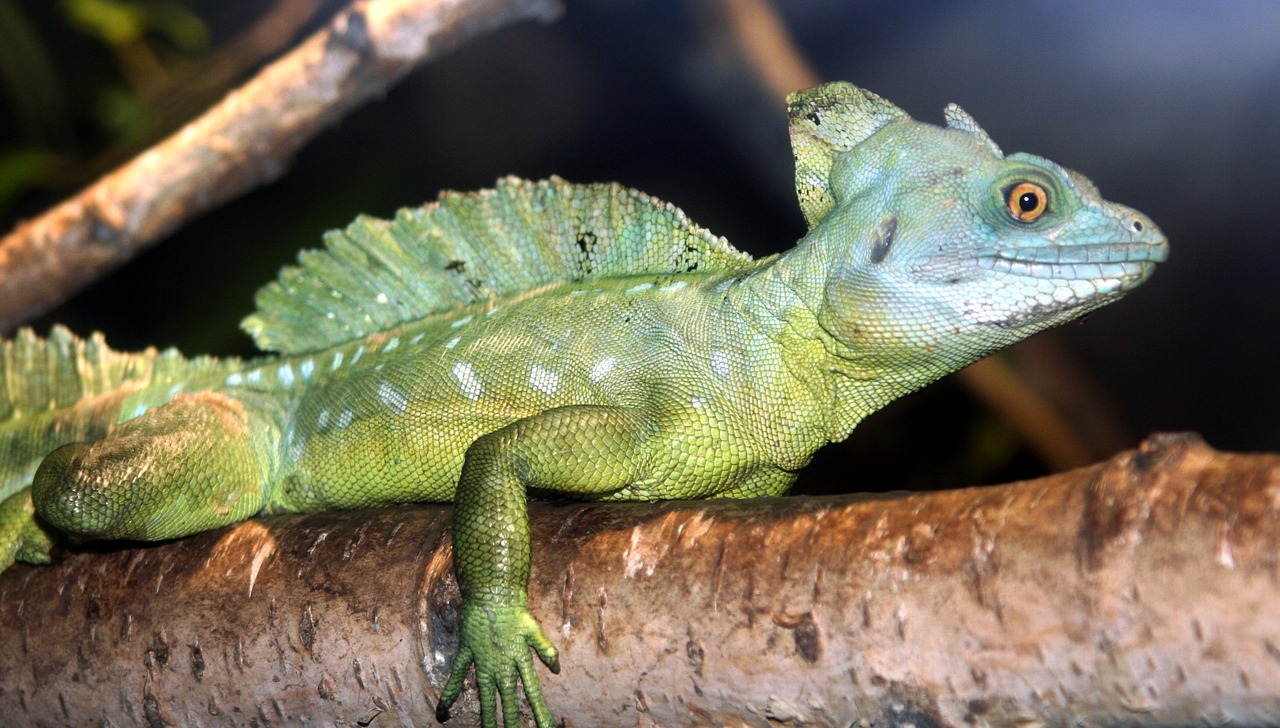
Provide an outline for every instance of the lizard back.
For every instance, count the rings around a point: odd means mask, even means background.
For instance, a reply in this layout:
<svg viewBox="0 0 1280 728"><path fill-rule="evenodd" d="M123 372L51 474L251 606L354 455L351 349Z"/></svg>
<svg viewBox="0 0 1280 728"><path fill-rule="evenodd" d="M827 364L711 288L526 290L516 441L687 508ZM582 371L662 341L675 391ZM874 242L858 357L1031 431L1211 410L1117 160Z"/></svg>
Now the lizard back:
<svg viewBox="0 0 1280 728"><path fill-rule="evenodd" d="M277 281L264 286L256 295L257 311L241 324L261 349L288 354L312 352L457 307L532 290L550 283L649 273L665 274L696 270L727 270L750 265L753 259L690 220L674 206L617 184L573 185L557 177L535 182L508 176L491 189L470 193L446 192L427 206L400 210L391 221L362 216L344 230L325 235L326 248L300 252L297 266L283 268Z"/></svg>

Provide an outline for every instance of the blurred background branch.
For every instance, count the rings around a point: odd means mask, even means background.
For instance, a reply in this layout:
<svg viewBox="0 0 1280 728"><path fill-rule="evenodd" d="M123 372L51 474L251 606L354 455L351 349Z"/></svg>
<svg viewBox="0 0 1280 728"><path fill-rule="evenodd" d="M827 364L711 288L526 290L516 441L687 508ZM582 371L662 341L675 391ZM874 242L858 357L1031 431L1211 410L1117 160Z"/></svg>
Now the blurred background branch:
<svg viewBox="0 0 1280 728"><path fill-rule="evenodd" d="M247 190L278 177L301 146L357 106L381 93L415 66L484 32L516 20L553 17L559 10L553 0L359 0L341 11L321 30L263 70L193 122L76 195L0 239L0 330L7 330L54 305L194 217ZM154 93L166 77L143 35L157 32L179 47L202 46L204 35L199 19L172 3L75 0L64 4L74 24L105 39L119 58L126 77L144 96Z"/></svg>

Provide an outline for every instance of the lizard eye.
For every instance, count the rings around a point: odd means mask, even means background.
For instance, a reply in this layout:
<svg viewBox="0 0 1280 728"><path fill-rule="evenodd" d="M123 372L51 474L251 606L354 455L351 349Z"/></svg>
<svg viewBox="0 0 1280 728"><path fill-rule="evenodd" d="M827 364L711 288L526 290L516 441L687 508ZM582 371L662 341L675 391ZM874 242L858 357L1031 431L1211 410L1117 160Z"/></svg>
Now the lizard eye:
<svg viewBox="0 0 1280 728"><path fill-rule="evenodd" d="M1043 187L1030 182L1022 182L1006 190L1006 206L1011 215L1020 222L1029 223L1039 218L1047 210L1048 196Z"/></svg>

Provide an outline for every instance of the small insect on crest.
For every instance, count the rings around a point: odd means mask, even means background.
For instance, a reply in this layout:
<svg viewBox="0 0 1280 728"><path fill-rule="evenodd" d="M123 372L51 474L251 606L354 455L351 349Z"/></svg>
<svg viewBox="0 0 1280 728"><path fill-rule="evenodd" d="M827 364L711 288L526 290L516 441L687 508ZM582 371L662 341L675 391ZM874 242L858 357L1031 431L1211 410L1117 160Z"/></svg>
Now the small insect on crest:
<svg viewBox="0 0 1280 728"><path fill-rule="evenodd" d="M579 253L579 265L583 277L587 277L592 275L594 271L594 251L598 241L598 237L594 232L588 231L581 231L576 237L576 243Z"/></svg>
<svg viewBox="0 0 1280 728"><path fill-rule="evenodd" d="M466 284L474 293L479 294L485 289L484 281L469 275L468 269L466 261L460 260L451 260L444 268Z"/></svg>

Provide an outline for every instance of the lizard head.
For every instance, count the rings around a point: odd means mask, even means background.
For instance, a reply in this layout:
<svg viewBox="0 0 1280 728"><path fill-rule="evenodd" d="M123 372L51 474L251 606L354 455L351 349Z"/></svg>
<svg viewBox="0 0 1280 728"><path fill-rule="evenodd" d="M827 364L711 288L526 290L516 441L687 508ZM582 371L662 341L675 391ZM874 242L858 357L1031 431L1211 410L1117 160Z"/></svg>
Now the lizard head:
<svg viewBox="0 0 1280 728"><path fill-rule="evenodd" d="M795 94L788 99L800 202L811 229L803 244L822 259L821 291L811 296L820 326L851 355L867 361L916 362L939 376L1045 328L1060 324L1114 300L1141 284L1167 256L1167 242L1157 227L1140 212L1103 199L1089 179L1045 159L1024 153L1005 155L969 115L953 104L947 108L945 128L918 122L878 96L838 82Z"/></svg>

